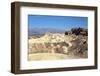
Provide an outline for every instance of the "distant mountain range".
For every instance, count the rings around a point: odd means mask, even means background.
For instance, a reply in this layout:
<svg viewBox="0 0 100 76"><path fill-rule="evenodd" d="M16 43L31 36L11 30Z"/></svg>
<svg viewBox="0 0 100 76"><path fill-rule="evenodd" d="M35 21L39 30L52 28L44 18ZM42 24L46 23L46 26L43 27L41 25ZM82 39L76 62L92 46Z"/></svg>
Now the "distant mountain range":
<svg viewBox="0 0 100 76"><path fill-rule="evenodd" d="M50 33L48 32L53 33L65 33L65 30L58 29L52 28L33 28L28 30L28 35L31 36L40 36L45 34L46 33Z"/></svg>

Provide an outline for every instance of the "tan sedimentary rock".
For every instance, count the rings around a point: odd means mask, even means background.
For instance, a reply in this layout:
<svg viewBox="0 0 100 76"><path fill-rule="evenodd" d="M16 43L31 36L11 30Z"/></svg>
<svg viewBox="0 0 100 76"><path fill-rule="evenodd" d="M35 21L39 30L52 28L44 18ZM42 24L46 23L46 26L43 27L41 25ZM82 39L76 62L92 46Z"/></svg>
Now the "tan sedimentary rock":
<svg viewBox="0 0 100 76"><path fill-rule="evenodd" d="M54 53L57 52L58 47L60 49L61 48L63 49L64 47L62 48L64 42L69 45L68 46L65 46L67 49L68 47L72 46L70 42L72 40L72 37L69 36L65 36L64 34L58 34L57 32L56 34L49 33L49 34L47 34L39 38L36 38L34 39L33 37L32 39L29 39L29 51L34 51L37 50L37 52L51 52L51 53ZM56 44L59 43L59 45ZM49 46L46 45L49 44ZM62 49L61 51L63 51ZM32 46L34 46L32 47ZM34 48L32 49L32 48ZM65 49L64 50L65 50Z"/></svg>
<svg viewBox="0 0 100 76"><path fill-rule="evenodd" d="M29 54L42 53L50 53L54 54L56 53L63 54L68 55L66 54L79 56L86 57L87 57L87 36L77 35L72 35L74 34L68 35L56 33L55 34L51 33L48 33L43 36L38 38L32 38L28 40L29 47L28 48L29 52L28 50Z"/></svg>

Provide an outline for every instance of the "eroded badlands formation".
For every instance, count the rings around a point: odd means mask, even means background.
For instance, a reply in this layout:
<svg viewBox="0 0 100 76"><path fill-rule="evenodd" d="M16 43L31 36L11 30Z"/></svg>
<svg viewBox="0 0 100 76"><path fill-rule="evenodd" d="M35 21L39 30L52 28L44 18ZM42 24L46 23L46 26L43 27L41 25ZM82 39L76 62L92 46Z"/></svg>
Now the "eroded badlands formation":
<svg viewBox="0 0 100 76"><path fill-rule="evenodd" d="M56 33L55 34L53 33L48 33L43 36L39 38L33 37L29 39L29 45L28 50L29 56L29 60L37 60L35 59L40 60L42 59L39 59L37 55L39 54L41 56L40 54L42 54L42 57L46 56L45 57L44 59L52 59L56 57L56 60L58 55L62 56L62 60L64 58L65 60L67 55L67 57L69 56L71 58L76 58L74 57L79 58L87 58L87 36L78 35L77 37L77 35L73 35L72 33L72 35L68 35ZM48 56L51 55L50 57ZM36 57L38 58L35 58Z"/></svg>

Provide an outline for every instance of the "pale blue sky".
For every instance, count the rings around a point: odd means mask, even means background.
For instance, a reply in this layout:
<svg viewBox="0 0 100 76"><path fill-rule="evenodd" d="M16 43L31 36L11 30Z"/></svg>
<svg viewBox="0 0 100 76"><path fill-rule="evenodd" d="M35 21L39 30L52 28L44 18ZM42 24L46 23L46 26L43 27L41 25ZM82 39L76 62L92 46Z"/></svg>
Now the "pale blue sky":
<svg viewBox="0 0 100 76"><path fill-rule="evenodd" d="M29 29L32 28L53 28L65 30L69 30L74 27L78 27L87 28L88 24L88 17L82 17L68 16L57 16L43 15L28 15L28 23Z"/></svg>

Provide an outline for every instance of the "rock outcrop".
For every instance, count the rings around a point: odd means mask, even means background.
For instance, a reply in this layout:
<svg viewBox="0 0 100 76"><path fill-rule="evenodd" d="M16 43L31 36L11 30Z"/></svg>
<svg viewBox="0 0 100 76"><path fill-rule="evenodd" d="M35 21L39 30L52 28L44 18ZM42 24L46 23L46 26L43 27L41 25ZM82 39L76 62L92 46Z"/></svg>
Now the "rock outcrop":
<svg viewBox="0 0 100 76"><path fill-rule="evenodd" d="M56 33L55 34L51 33L48 33L43 36L39 38L33 38L29 39L29 54L34 53L59 53L69 55L75 55L85 57L87 57L87 36L82 37L84 36L81 35L77 36L78 35L75 35L71 34L73 35L68 35Z"/></svg>

